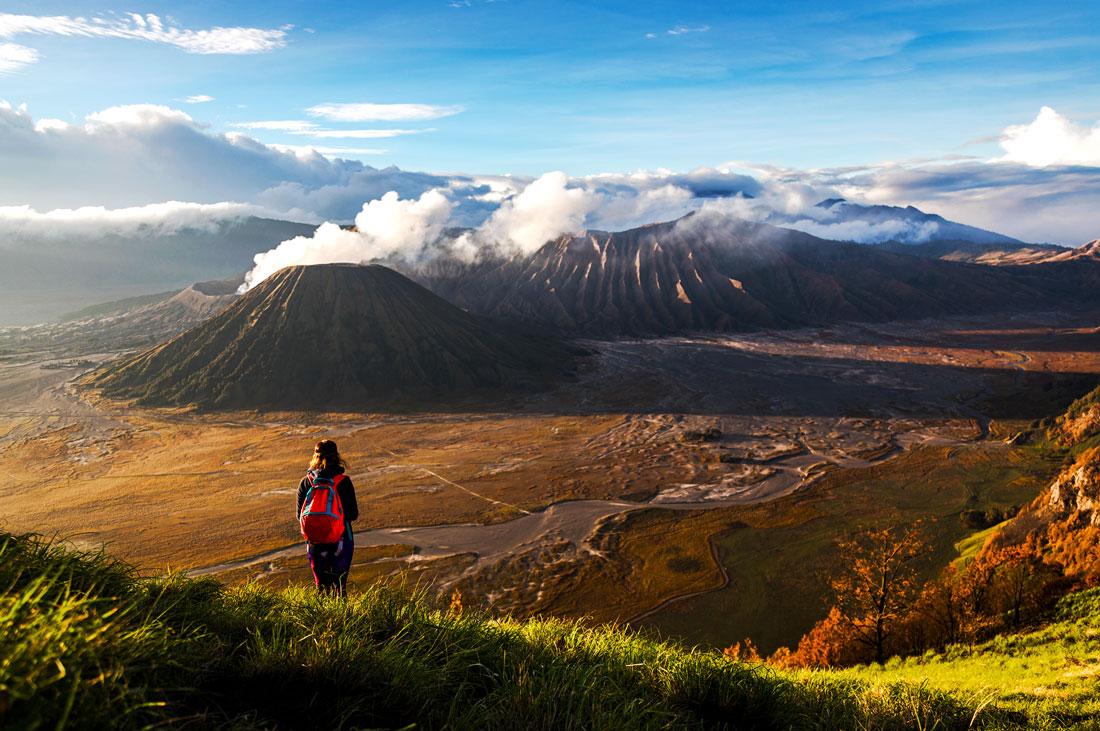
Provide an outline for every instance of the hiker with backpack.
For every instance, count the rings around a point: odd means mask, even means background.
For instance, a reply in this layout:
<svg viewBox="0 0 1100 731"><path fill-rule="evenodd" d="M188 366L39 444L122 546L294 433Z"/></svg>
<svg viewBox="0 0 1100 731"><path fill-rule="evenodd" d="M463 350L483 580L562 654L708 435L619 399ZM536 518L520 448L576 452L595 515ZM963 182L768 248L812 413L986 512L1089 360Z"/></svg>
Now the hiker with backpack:
<svg viewBox="0 0 1100 731"><path fill-rule="evenodd" d="M321 592L345 598L347 577L352 562L354 536L350 523L358 518L358 509L354 487L350 478L345 473L347 465L340 455L335 442L325 439L317 443L306 475L299 484L297 492L297 516L302 534L307 542L307 552L317 588Z"/></svg>

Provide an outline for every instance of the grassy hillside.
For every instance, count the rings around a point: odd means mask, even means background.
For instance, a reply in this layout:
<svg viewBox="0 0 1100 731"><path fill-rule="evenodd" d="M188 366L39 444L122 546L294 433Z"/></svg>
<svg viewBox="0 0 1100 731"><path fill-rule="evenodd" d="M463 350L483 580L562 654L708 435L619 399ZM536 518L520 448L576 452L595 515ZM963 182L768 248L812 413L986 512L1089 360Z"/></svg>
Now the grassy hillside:
<svg viewBox="0 0 1100 731"><path fill-rule="evenodd" d="M872 683L918 682L929 688L965 692L974 697L985 696L1000 707L1013 711L1035 728L1059 728L1072 727L1100 729L1100 694L1097 690L1100 679L1100 588L1067 596L1059 604L1055 621L1046 627L1027 633L1000 636L977 646L950 646L943 652L900 660L896 658L881 666L861 667L834 673L833 677Z"/></svg>
<svg viewBox="0 0 1100 731"><path fill-rule="evenodd" d="M37 539L0 533L0 727L15 729L141 727L169 722L190 727L275 728L640 728L1003 728L1027 722L967 693L949 693L922 683L894 682L828 673L788 674L646 639L613 627L593 627L557 620L509 621L433 608L425 598L374 587L344 603L298 589L274 592L255 587L228 589L213 581L166 577L138 579L131 568L102 554L77 553Z"/></svg>
<svg viewBox="0 0 1100 731"><path fill-rule="evenodd" d="M829 611L830 579L848 563L836 545L837 539L871 526L907 524L919 519L929 520L928 537L934 550L922 568L922 579L930 578L959 556L960 544L976 533L959 518L965 510L1006 510L1034 499L1057 472L1060 460L1050 458L1040 445L1017 448L989 442L957 447L921 447L866 469L833 471L807 490L773 501L706 512L654 514L627 526L621 545L625 552L655 551L672 540L686 546L701 545L712 535L716 554L730 577L726 587L674 604L646 621L670 637L692 637L720 648L750 636L762 651L768 653L783 645L792 645ZM601 591L624 593L646 578L639 573L623 584L606 584ZM801 601L777 612L794 595ZM603 606L616 606L615 601L605 600ZM687 537L680 539L673 525Z"/></svg>

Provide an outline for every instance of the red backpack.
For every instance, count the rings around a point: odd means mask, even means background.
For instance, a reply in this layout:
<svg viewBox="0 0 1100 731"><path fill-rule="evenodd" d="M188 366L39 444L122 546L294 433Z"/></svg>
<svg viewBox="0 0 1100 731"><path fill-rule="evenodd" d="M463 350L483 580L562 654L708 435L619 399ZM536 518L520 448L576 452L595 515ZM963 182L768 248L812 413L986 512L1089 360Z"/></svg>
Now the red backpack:
<svg viewBox="0 0 1100 731"><path fill-rule="evenodd" d="M331 544L339 542L345 532L345 517L337 486L344 477L342 473L332 478L321 477L316 472L311 472L306 475L310 483L310 487L305 496L300 515L301 534L311 543L320 544Z"/></svg>

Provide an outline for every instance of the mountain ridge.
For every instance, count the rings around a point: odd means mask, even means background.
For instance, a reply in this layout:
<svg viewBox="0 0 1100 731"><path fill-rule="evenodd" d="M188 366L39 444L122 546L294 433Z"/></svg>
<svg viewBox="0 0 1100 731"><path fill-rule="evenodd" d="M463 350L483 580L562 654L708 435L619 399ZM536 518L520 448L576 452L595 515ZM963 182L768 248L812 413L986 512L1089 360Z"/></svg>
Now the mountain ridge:
<svg viewBox="0 0 1100 731"><path fill-rule="evenodd" d="M465 263L448 259L402 269L443 297L470 311L588 336L659 335L693 331L735 331L820 325L844 320L880 321L1046 306L1066 295L1042 268L1001 268L918 257L873 246L825 240L796 230L726 218L716 221L698 213L676 220L617 232L596 232L558 237L529 255Z"/></svg>

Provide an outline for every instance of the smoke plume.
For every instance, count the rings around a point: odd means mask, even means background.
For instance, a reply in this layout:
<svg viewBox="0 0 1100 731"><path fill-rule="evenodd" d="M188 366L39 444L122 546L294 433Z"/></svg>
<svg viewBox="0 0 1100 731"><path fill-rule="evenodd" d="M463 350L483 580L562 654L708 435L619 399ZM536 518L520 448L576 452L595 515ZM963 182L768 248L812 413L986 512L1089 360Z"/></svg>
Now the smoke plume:
<svg viewBox="0 0 1100 731"><path fill-rule="evenodd" d="M334 263L356 263L377 259L393 257L414 261L421 257L426 247L439 239L451 214L452 204L439 190L431 189L416 199L401 199L396 191L388 192L380 198L366 203L355 219L355 230L349 230L327 222L318 227L312 236L299 236L283 242L273 249L256 255L254 268L247 274L240 291L246 291L280 269L292 265Z"/></svg>

